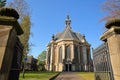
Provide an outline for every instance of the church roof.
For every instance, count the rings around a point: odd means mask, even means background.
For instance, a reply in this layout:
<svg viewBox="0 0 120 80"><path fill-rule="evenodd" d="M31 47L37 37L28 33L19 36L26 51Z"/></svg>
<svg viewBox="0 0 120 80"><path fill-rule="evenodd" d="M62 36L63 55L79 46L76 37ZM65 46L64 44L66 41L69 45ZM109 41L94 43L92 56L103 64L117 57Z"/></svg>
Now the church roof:
<svg viewBox="0 0 120 80"><path fill-rule="evenodd" d="M75 40L79 41L84 42L86 41L84 35L82 35L78 32L73 32L70 25L71 24L71 20L70 20L68 15L65 21L66 25L66 26L65 30L63 32L59 33L57 33L54 37L54 41L63 40Z"/></svg>

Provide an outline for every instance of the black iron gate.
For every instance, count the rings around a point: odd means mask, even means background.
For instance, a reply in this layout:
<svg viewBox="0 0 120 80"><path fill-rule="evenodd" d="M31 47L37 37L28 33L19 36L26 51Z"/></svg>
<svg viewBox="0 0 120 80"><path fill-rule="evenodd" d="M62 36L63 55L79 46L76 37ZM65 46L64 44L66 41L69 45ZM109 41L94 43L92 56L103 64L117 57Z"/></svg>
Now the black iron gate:
<svg viewBox="0 0 120 80"><path fill-rule="evenodd" d="M11 69L9 77L9 80L19 80L19 75L21 67L21 63L23 54L23 46L20 41L18 37L16 37L16 43L14 47L14 53L12 54L14 54L12 62Z"/></svg>
<svg viewBox="0 0 120 80"><path fill-rule="evenodd" d="M94 68L95 76L95 80L114 80L112 69L111 63L110 59L109 52L108 48L107 43L103 43L103 44L98 47L99 48L93 49L93 58Z"/></svg>

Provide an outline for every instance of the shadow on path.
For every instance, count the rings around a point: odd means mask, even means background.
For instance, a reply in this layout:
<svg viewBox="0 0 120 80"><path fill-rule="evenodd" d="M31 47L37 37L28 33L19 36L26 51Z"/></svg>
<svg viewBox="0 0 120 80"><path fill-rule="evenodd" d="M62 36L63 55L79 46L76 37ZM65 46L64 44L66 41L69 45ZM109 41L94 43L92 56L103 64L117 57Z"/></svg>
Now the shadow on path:
<svg viewBox="0 0 120 80"><path fill-rule="evenodd" d="M77 72L62 72L54 79L51 80L85 80L77 74Z"/></svg>

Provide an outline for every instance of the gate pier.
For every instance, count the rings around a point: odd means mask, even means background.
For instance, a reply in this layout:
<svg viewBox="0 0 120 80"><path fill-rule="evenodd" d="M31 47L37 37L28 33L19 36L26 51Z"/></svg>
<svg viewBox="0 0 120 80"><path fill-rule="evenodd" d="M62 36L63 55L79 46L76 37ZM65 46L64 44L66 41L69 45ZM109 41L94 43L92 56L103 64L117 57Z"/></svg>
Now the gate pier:
<svg viewBox="0 0 120 80"><path fill-rule="evenodd" d="M108 30L101 36L101 40L102 40L108 43L109 52L110 56L111 63L113 71L113 75L115 80L120 80L120 19L113 19L115 20L111 20L106 23L106 27Z"/></svg>

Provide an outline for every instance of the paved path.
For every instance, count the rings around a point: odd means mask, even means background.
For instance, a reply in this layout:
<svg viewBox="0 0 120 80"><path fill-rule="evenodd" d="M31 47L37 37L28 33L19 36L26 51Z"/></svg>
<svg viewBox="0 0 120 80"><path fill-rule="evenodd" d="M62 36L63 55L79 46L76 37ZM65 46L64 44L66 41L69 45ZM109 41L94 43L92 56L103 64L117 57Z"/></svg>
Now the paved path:
<svg viewBox="0 0 120 80"><path fill-rule="evenodd" d="M77 73L78 72L63 72L59 74L54 80L85 80L81 78Z"/></svg>

